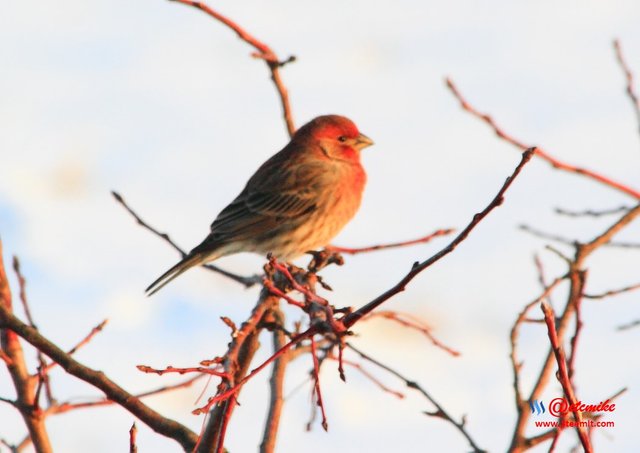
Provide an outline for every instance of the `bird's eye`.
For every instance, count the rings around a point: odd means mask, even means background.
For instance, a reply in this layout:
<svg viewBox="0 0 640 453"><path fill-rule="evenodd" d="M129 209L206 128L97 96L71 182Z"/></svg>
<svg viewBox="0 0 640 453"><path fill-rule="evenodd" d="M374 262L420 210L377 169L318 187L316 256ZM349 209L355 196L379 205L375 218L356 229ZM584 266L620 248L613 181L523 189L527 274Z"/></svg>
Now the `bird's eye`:
<svg viewBox="0 0 640 453"><path fill-rule="evenodd" d="M347 137L345 136L340 136L339 138L338 136L338 141L342 142L346 142L347 141Z"/></svg>

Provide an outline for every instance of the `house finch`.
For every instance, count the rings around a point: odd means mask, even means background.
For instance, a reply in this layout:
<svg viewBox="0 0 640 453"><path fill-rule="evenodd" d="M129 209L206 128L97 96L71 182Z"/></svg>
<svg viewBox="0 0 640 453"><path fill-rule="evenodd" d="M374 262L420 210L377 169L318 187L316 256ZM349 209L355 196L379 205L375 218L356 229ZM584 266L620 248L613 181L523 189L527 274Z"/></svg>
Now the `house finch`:
<svg viewBox="0 0 640 453"><path fill-rule="evenodd" d="M304 253L326 245L357 212L366 180L366 174L360 163L360 151L374 142L360 132L352 121L342 116L328 115L316 118L299 129L287 145L263 164L249 180L242 192L219 214L212 224L209 235L180 261L151 284L145 291L150 295L190 268L238 252L272 253L275 257L286 261Z"/></svg>

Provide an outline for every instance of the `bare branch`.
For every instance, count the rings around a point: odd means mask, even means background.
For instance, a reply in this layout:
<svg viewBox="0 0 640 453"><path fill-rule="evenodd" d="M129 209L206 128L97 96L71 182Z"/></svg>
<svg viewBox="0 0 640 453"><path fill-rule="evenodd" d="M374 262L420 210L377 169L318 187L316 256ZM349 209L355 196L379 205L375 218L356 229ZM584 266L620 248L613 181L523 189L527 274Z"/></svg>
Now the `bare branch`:
<svg viewBox="0 0 640 453"><path fill-rule="evenodd" d="M278 92L280 98L283 115L289 135L292 137L296 129L294 123L288 96L288 92L280 76L279 68L287 64L296 60L296 56L291 56L285 60L280 61L272 49L249 33L243 28L233 21L202 2L187 0L169 0L179 3L197 8L225 25L236 33L238 37L256 49L258 51L252 55L255 57L261 59L266 63L270 71L272 80Z"/></svg>
<svg viewBox="0 0 640 453"><path fill-rule="evenodd" d="M454 232L454 229L440 229L430 234L417 239L387 244L381 244L359 248L349 248L334 246L330 246L326 247L327 251L354 255L356 254L387 249L394 248L398 248L417 244L428 243L433 239L442 236L448 235Z"/></svg>
<svg viewBox="0 0 640 453"><path fill-rule="evenodd" d="M590 299L603 299L608 297L622 294L636 290L640 288L640 284L632 285L618 289L610 290L600 294L584 294L584 297Z"/></svg>
<svg viewBox="0 0 640 453"><path fill-rule="evenodd" d="M163 375L169 373L185 374L188 373L198 373L227 378L229 373L223 371L219 371L211 368L205 367L197 367L177 368L172 366L168 366L164 369L155 369L151 367L143 365L137 365L136 368L140 371L146 373L150 373L159 375Z"/></svg>
<svg viewBox="0 0 640 453"><path fill-rule="evenodd" d="M48 453L53 451L44 421L44 415L38 406L36 399L35 382L31 377L27 367L22 346L19 339L20 332L12 326L3 322L6 316L13 317L12 296L4 265L2 253L2 243L0 240L0 347L8 359L4 361L14 386L17 397L15 403L21 415L36 449L39 453ZM35 331L33 327L29 328Z"/></svg>
<svg viewBox="0 0 640 453"><path fill-rule="evenodd" d="M404 313L392 311L376 311L367 316L365 319L370 319L373 317L381 317L396 322L405 327L419 331L429 339L433 345L441 349L447 353L455 357L460 356L460 352L446 345L437 339L431 332L431 328L422 321L407 313Z"/></svg>
<svg viewBox="0 0 640 453"><path fill-rule="evenodd" d="M342 362L347 365L355 369L372 382L383 391L392 395L402 400L405 396L404 394L398 391L392 389L387 386L383 383L376 377L359 363L348 360L343 359ZM339 361L340 359L332 355L328 355L327 358Z"/></svg>
<svg viewBox="0 0 640 453"><path fill-rule="evenodd" d="M570 341L571 347L571 353L567 363L569 379L573 379L575 371L575 363L577 355L578 346L580 334L583 326L582 315L582 304L584 297L585 282L587 278L587 270L578 270L577 275L581 282L580 286L583 292L579 296L575 298L575 323L574 334Z"/></svg>
<svg viewBox="0 0 640 453"><path fill-rule="evenodd" d="M557 335L559 344L564 341L572 317L584 293L585 277L583 270L587 259L598 248L610 242L614 235L640 215L640 204L627 212L602 233L589 242L584 244L578 243L574 244L575 254L573 259L569 259L560 254L567 262L569 269L567 276L570 283L569 292L564 310L556 324ZM509 452L519 452L532 446L537 442L541 442L555 436L554 432L547 433L543 436L537 436L533 438L527 439L524 434L530 414L526 411L519 411ZM553 366L556 361L554 351L551 347L529 396L528 401L539 399L553 372Z"/></svg>
<svg viewBox="0 0 640 453"><path fill-rule="evenodd" d="M120 194L112 190L112 194L116 201L124 207L136 221L141 226L162 239L166 242L180 254L183 259L186 255L186 252L181 248L171 239L167 233L163 233L151 226L146 222L128 205ZM247 288L261 282L261 276L254 275L256 276L245 277L234 274L211 264L203 264L202 267L214 272L225 276L241 284Z"/></svg>
<svg viewBox="0 0 640 453"><path fill-rule="evenodd" d="M576 240L572 240L561 236L541 231L527 225L523 224L519 226L519 229L532 235L542 239L549 240L560 243L573 246L578 242Z"/></svg>
<svg viewBox="0 0 640 453"><path fill-rule="evenodd" d="M636 199L640 199L640 191L618 182L613 179L590 170L563 162L549 154L541 148L536 148L535 155L546 161L553 167L557 169L584 176L624 193ZM463 109L483 121L493 129L497 136L520 149L524 150L530 147L506 133L497 124L488 114L481 113L467 102L451 79L447 77L446 82L447 86L460 103Z"/></svg>
<svg viewBox="0 0 640 453"><path fill-rule="evenodd" d="M526 225L520 225L519 227L521 230L539 238L553 241L561 243L568 245L575 246L579 243L579 241L566 238L561 236L548 233L538 230ZM603 245L607 247L620 248L640 248L640 244L636 243L618 242L609 242Z"/></svg>
<svg viewBox="0 0 640 453"><path fill-rule="evenodd" d="M16 275L18 279L19 287L19 297L21 301L23 308L24 312L29 324L33 327L37 328L34 321L29 305L26 294L26 280L23 275L21 271L20 261L17 256L13 256L13 268Z"/></svg>
<svg viewBox="0 0 640 453"><path fill-rule="evenodd" d="M271 356L260 365L254 369L242 379L232 387L230 387L214 396L210 398L206 405L191 412L197 415L207 413L213 405L219 402L224 401L239 392L239 391L243 385L276 359L289 351L291 347L319 332L318 327L312 325L312 327L297 335Z"/></svg>
<svg viewBox="0 0 640 453"><path fill-rule="evenodd" d="M557 214L566 216L571 217L601 217L615 214L619 214L627 211L632 208L628 206L624 205L619 207L605 210L595 210L573 211L562 208L556 208L555 211Z"/></svg>
<svg viewBox="0 0 640 453"><path fill-rule="evenodd" d="M497 194L485 209L479 213L475 214L472 220L465 228L452 242L439 252L423 262L416 262L410 271L402 278L400 282L390 289L367 304L344 318L344 325L348 328L387 300L405 289L408 283L424 270L439 260L453 251L459 244L465 240L470 233L491 211L502 204L504 200L504 195L524 166L530 159L536 150L532 148L523 153L521 160L511 176L507 178L505 182Z"/></svg>
<svg viewBox="0 0 640 453"><path fill-rule="evenodd" d="M610 227L600 235L595 238L590 242L580 247L577 253L584 259L600 246L608 244L610 245L612 237L634 220L634 219L640 215L640 204L638 204L624 215Z"/></svg>
<svg viewBox="0 0 640 453"><path fill-rule="evenodd" d="M108 322L108 319L104 319L101 323L97 325L79 342L67 352L68 355L72 355L76 352L82 347L89 343L96 335L102 331ZM54 361L46 365L46 370L48 371L52 368L56 366L57 362Z"/></svg>
<svg viewBox="0 0 640 453"><path fill-rule="evenodd" d="M313 361L313 372L314 386L317 406L319 407L322 415L322 419L321 424L324 430L328 432L328 427L327 418L321 392L319 372L320 372L320 368L317 355L316 344L313 334L310 338L311 342L311 353Z"/></svg>
<svg viewBox="0 0 640 453"><path fill-rule="evenodd" d="M129 446L130 444L129 452L132 453L137 453L137 447L136 443L137 433L137 428L135 423L134 421L129 431Z"/></svg>
<svg viewBox="0 0 640 453"><path fill-rule="evenodd" d="M549 338L557 361L559 374L558 378L562 386L566 396L572 406L577 407L577 400L568 374L566 358L559 342L555 324L555 314L552 308L548 305L542 302L541 307L544 314L548 330ZM586 453L592 453L593 450L585 429L582 426L582 413L576 409L573 414L577 422L576 429L581 442Z"/></svg>
<svg viewBox="0 0 640 453"><path fill-rule="evenodd" d="M103 391L107 397L129 411L155 431L178 442L186 450L191 451L196 443L197 437L191 430L179 423L161 415L147 406L134 396L120 387L108 378L104 373L92 369L81 364L39 333L36 329L27 325L14 316L4 305L0 305L0 329L10 329L60 365L66 372L86 382Z"/></svg>
<svg viewBox="0 0 640 453"><path fill-rule="evenodd" d="M632 104L637 120L639 129L640 131L640 102L635 92L634 85L633 74L624 57L620 42L616 39L613 44L615 51L617 60L625 76L626 82L626 92Z"/></svg>
<svg viewBox="0 0 640 453"><path fill-rule="evenodd" d="M41 390L44 388L47 399L50 405L55 402L53 396L50 382L50 378L47 371L45 358L41 352L37 350L37 357L39 364L37 375L38 383L36 390L34 403L37 409L39 405ZM31 312L26 293L26 280L21 271L20 262L17 256L13 256L13 269L18 279L19 287L19 296L26 316L29 324L33 327L37 329Z"/></svg>
<svg viewBox="0 0 640 453"><path fill-rule="evenodd" d="M520 384L520 372L524 363L518 359L517 348L520 327L527 318L527 314L533 307L549 297L552 291L567 277L563 276L555 279L550 285L546 286L542 294L532 301L527 304L519 314L511 329L510 337L511 351L510 357L514 379L513 384L517 411L519 415L526 409L527 403L522 396L522 392Z"/></svg>
<svg viewBox="0 0 640 453"><path fill-rule="evenodd" d="M11 358L5 353L3 349L0 349L0 359L4 361L7 366L10 366L13 362Z"/></svg>
<svg viewBox="0 0 640 453"><path fill-rule="evenodd" d="M7 398L1 397L0 398L0 402L6 403L15 408L18 408L18 403L15 401Z"/></svg>
<svg viewBox="0 0 640 453"><path fill-rule="evenodd" d="M8 448L11 452L12 453L16 453L19 451L17 446L14 445L9 443L9 442L2 438L0 438L0 445L3 445Z"/></svg>
<svg viewBox="0 0 640 453"><path fill-rule="evenodd" d="M284 402L284 389L285 373L289 360L289 354L284 354L274 361L273 368L269 384L270 386L270 397L268 413L260 449L260 453L273 453L275 450L276 442L280 419ZM276 326L272 331L274 353L283 347L286 342L286 335L283 329L276 327L284 325L284 314L279 307L271 311L270 316L274 319L268 320Z"/></svg>
<svg viewBox="0 0 640 453"><path fill-rule="evenodd" d="M640 319L636 320L635 320L629 323L618 326L617 330L622 331L631 329L635 327L640 326Z"/></svg>
<svg viewBox="0 0 640 453"><path fill-rule="evenodd" d="M429 415L436 416L445 420L452 424L467 440L472 448L474 453L486 453L486 450L480 449L466 430L465 426L464 419L460 422L457 421L451 416L444 409L425 389L416 382L407 378L392 368L380 362L349 343L345 345L357 354L363 359L368 361L385 370L404 382L407 387L414 389L421 393L436 409L436 413L429 413Z"/></svg>
<svg viewBox="0 0 640 453"><path fill-rule="evenodd" d="M60 403L47 409L47 415L54 415L67 412L78 409L89 408L104 406L115 404L115 402L106 398L101 399L75 403L69 402ZM205 376L207 375L203 373L194 376L186 380L173 384L164 386L138 394L134 395L135 398L144 398L149 396L153 396L169 392L183 388L190 387L195 382Z"/></svg>
<svg viewBox="0 0 640 453"><path fill-rule="evenodd" d="M193 411L194 414L205 414L211 412L205 429L200 438L194 451L202 453L213 451L223 451L225 434L232 414L237 403L237 394L241 389L243 384L260 371L256 369L249 373L249 368L259 345L259 336L262 331L264 316L277 304L279 299L263 289L259 299L250 316L236 332L222 361L224 369L228 375L218 387L218 393L213 397L209 398L205 406ZM267 361L263 367L271 362Z"/></svg>

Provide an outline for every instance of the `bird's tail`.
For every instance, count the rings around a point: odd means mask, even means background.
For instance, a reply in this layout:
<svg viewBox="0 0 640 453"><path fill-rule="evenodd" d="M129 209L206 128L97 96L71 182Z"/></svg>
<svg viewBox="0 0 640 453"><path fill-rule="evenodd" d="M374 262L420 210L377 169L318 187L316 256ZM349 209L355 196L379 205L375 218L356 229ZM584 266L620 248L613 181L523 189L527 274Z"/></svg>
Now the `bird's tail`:
<svg viewBox="0 0 640 453"><path fill-rule="evenodd" d="M190 268L204 263L209 260L207 254L200 252L193 253L192 251L179 262L153 282L150 286L146 288L145 292L150 296L154 294L174 279Z"/></svg>

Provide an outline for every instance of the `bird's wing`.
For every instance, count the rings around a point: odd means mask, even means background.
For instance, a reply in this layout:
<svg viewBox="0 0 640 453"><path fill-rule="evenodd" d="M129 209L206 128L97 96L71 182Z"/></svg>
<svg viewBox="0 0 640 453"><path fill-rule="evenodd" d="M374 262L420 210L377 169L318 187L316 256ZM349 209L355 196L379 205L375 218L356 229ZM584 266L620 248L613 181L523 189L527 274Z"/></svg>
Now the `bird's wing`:
<svg viewBox="0 0 640 453"><path fill-rule="evenodd" d="M327 170L319 167L317 163L300 164L291 170L268 161L256 172L240 195L221 212L211 226L211 235L223 242L238 240L262 234L289 223L303 223L305 218L317 209L317 196L325 184L322 172Z"/></svg>

